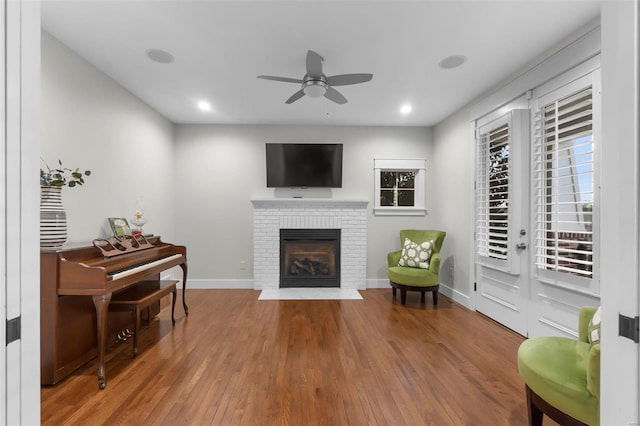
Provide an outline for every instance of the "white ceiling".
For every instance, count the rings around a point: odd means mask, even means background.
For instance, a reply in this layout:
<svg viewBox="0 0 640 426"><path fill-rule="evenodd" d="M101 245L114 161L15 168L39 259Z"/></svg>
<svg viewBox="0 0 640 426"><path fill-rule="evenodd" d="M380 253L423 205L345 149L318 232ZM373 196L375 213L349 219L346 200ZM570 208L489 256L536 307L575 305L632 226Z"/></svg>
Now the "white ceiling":
<svg viewBox="0 0 640 426"><path fill-rule="evenodd" d="M557 43L597 18L601 2L588 0L360 1L99 1L93 0L71 1L45 0L42 5L42 25L44 29L174 123L190 123L430 126L435 124L526 66ZM295 84L256 79L260 73L301 79L305 73L305 56L310 48L324 57L324 72L327 76L346 73L373 73L371 82L337 88L350 102L340 106L324 98L305 97L288 106L284 101L301 87ZM168 51L176 58L170 65L153 62L144 53L152 48ZM437 67L440 61L449 55L465 55L468 59L460 68L446 70ZM214 108L205 114L195 106L198 100L208 100ZM398 112L403 103L412 103L413 113L404 116Z"/></svg>

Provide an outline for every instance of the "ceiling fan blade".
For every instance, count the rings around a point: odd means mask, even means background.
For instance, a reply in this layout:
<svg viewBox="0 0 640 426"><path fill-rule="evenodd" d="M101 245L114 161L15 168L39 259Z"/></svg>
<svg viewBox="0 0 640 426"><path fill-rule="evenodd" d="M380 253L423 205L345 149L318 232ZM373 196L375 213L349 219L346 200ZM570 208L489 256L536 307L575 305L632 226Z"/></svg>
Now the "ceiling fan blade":
<svg viewBox="0 0 640 426"><path fill-rule="evenodd" d="M319 79L323 76L322 69L322 57L318 54L312 50L308 50L307 55L306 62L307 74L313 78Z"/></svg>
<svg viewBox="0 0 640 426"><path fill-rule="evenodd" d="M272 76L262 75L258 75L257 78L276 81L294 83L299 83L299 84L303 83L303 80L285 77Z"/></svg>
<svg viewBox="0 0 640 426"><path fill-rule="evenodd" d="M327 78L327 83L331 86L342 86L346 85L357 84L367 82L371 80L374 74L368 74L360 73L358 74L345 74L332 76Z"/></svg>
<svg viewBox="0 0 640 426"><path fill-rule="evenodd" d="M336 103L340 104L344 104L348 102L346 98L339 92L331 87L329 87L325 93L324 96L328 99Z"/></svg>
<svg viewBox="0 0 640 426"><path fill-rule="evenodd" d="M305 95L304 91L302 90L298 90L300 91L295 92L290 98L286 100L285 104L290 104L296 101Z"/></svg>

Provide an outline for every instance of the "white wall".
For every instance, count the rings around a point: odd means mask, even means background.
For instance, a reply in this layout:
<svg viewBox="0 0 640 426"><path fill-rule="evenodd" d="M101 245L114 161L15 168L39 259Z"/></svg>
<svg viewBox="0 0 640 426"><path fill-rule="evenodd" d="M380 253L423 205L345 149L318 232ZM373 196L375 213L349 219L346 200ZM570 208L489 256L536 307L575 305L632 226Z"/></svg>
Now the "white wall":
<svg viewBox="0 0 640 426"><path fill-rule="evenodd" d="M367 270L368 286L388 285L386 278L386 253L399 247L399 229L413 227L426 228L438 226L430 215L417 217L388 217L372 216L374 190L373 157L406 158L427 158L427 209L436 202L434 187L447 184L432 172L431 130L427 128L264 126L198 125L186 124L175 126L177 184L180 186L176 192L176 240L189 248L189 276L195 279L212 281L221 280L217 285L226 286L234 279L249 281L252 277L253 226L253 212L250 198L288 197L299 195L306 197L331 197L341 199L369 200L368 231L368 261ZM343 188L328 190L275 190L266 188L265 142L335 142L344 144Z"/></svg>
<svg viewBox="0 0 640 426"><path fill-rule="evenodd" d="M41 88L41 157L51 166L56 166L59 158L69 168L89 169L92 173L84 187L63 188L63 201L67 214L69 242L90 241L98 236L107 216L132 218L138 197L142 197L148 222L145 230L162 236L165 241L174 240L173 191L173 126L170 122L47 33L43 31L41 54L42 67Z"/></svg>
<svg viewBox="0 0 640 426"><path fill-rule="evenodd" d="M438 201L433 211L433 219L441 229L448 231L442 250L441 275L441 286L443 293L464 304L469 307L471 293L470 248L473 244L471 225L471 217L474 209L470 183L474 173L473 163L474 147L471 137L469 122L469 110L464 108L438 124L434 129L433 166L433 173L442 184L436 186L433 190L433 198Z"/></svg>

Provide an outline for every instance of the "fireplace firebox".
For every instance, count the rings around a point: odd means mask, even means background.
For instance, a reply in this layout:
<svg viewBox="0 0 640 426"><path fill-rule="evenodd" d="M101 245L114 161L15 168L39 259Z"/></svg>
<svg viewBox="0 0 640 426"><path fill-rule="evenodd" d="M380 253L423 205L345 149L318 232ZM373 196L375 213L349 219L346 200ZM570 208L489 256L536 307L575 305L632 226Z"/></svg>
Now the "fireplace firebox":
<svg viewBox="0 0 640 426"><path fill-rule="evenodd" d="M340 287L340 229L280 229L280 288L297 287Z"/></svg>

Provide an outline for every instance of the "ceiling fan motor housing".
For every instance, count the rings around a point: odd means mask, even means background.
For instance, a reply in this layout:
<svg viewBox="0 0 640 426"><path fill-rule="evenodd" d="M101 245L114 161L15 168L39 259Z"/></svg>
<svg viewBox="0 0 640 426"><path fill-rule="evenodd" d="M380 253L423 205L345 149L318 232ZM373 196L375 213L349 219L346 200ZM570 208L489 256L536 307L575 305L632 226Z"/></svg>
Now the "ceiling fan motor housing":
<svg viewBox="0 0 640 426"><path fill-rule="evenodd" d="M302 89L307 96L315 98L323 96L326 92L328 88L328 85L324 77L319 79L311 77L306 75L302 84Z"/></svg>

